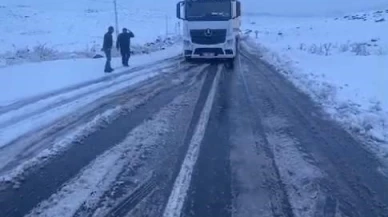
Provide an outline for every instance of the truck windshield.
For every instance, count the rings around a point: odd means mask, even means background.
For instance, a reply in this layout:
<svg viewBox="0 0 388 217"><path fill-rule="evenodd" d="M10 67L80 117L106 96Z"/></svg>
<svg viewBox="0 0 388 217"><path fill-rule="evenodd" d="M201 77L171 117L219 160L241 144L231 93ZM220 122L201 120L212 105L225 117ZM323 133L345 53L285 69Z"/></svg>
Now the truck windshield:
<svg viewBox="0 0 388 217"><path fill-rule="evenodd" d="M231 19L231 4L228 0L224 2L186 2L185 6L186 18L187 20L194 21L220 21L227 20Z"/></svg>

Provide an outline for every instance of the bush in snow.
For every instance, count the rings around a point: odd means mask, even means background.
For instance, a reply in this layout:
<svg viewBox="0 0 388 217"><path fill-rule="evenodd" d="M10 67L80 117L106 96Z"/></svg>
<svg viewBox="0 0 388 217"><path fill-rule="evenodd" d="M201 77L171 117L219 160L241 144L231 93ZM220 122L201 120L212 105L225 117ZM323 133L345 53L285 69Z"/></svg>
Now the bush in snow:
<svg viewBox="0 0 388 217"><path fill-rule="evenodd" d="M369 51L367 49L367 44L365 43L356 43L352 44L351 48L351 52L352 52L359 56L366 56L370 55Z"/></svg>
<svg viewBox="0 0 388 217"><path fill-rule="evenodd" d="M306 49L306 47L304 43L301 43L299 46L299 50L305 51Z"/></svg>
<svg viewBox="0 0 388 217"><path fill-rule="evenodd" d="M15 56L18 58L24 59L28 57L30 52L30 49L28 48L20 48L22 49L17 49L15 53Z"/></svg>
<svg viewBox="0 0 388 217"><path fill-rule="evenodd" d="M326 56L328 56L330 53L330 51L333 45L332 43L325 43L324 45L323 43L323 47L325 55Z"/></svg>
<svg viewBox="0 0 388 217"><path fill-rule="evenodd" d="M349 42L346 44L341 44L339 48L339 51L342 53L348 52L350 49L350 43Z"/></svg>
<svg viewBox="0 0 388 217"><path fill-rule="evenodd" d="M45 44L41 44L34 47L33 48L32 54L32 58L38 58L35 60L39 61L50 60L56 59L58 52L52 48L47 47Z"/></svg>
<svg viewBox="0 0 388 217"><path fill-rule="evenodd" d="M319 45L319 46L315 44L313 44L309 47L308 51L309 53L319 55L324 55L325 53L324 47L323 45Z"/></svg>
<svg viewBox="0 0 388 217"><path fill-rule="evenodd" d="M54 60L59 58L58 56L59 52L52 48L48 47L47 46L43 44L39 44L31 49L27 47L25 48L16 49L15 53L10 53L10 52L3 55L2 56L6 61L6 65L16 64L29 61L29 62L33 62L49 60Z"/></svg>
<svg viewBox="0 0 388 217"><path fill-rule="evenodd" d="M308 46L303 43L302 42L299 46L299 50L306 51L312 54L320 55L324 55L327 56L331 54L331 50L336 46L331 43L326 43L318 45L314 44Z"/></svg>
<svg viewBox="0 0 388 217"><path fill-rule="evenodd" d="M319 48L316 44L314 44L310 46L308 50L309 53L314 54L318 54L318 55L322 53L324 51L320 49Z"/></svg>
<svg viewBox="0 0 388 217"><path fill-rule="evenodd" d="M380 55L384 55L388 54L388 49L378 45L377 43L373 43L359 42L353 43L347 42L344 44L331 43L315 44L310 45L302 43L298 45L298 49L315 55L322 55L327 56L331 55L335 52L344 53L349 52L353 53L358 56ZM286 49L291 50L292 48L289 44ZM376 40L371 39L375 42Z"/></svg>

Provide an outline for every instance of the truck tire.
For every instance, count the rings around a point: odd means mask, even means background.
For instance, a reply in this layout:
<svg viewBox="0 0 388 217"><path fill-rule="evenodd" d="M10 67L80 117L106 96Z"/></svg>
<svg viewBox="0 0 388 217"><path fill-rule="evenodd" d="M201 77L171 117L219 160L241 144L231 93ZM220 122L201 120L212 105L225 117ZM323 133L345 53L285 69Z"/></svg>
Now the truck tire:
<svg viewBox="0 0 388 217"><path fill-rule="evenodd" d="M185 61L189 63L193 62L192 61L192 58L189 56L185 56Z"/></svg>
<svg viewBox="0 0 388 217"><path fill-rule="evenodd" d="M226 66L228 69L232 69L233 71L235 64L235 58L231 58L227 60L226 65Z"/></svg>

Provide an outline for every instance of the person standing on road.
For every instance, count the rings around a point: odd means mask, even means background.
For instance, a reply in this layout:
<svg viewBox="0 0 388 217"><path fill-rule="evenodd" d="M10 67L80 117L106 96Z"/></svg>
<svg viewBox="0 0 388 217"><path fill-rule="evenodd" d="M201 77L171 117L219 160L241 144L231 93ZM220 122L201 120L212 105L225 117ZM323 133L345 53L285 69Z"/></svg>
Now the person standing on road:
<svg viewBox="0 0 388 217"><path fill-rule="evenodd" d="M119 34L117 39L116 46L117 50L120 51L122 58L122 62L123 66L127 67L129 66L128 63L130 56L130 52L131 38L135 37L134 36L134 35L131 31L127 32L129 31L125 28L124 27L122 33Z"/></svg>
<svg viewBox="0 0 388 217"><path fill-rule="evenodd" d="M113 37L112 35L114 31L114 29L111 25L108 29L108 31L104 36L104 38L102 52L103 50L106 56L106 60L105 69L104 71L107 73L109 73L115 70L111 67L111 53L113 45Z"/></svg>

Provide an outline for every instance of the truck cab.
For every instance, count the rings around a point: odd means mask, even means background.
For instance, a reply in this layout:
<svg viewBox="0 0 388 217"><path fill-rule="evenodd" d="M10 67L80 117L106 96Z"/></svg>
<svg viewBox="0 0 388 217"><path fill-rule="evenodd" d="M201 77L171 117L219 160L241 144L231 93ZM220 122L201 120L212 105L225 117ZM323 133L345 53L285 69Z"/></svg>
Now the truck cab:
<svg viewBox="0 0 388 217"><path fill-rule="evenodd" d="M197 59L222 59L233 63L237 53L238 43L240 28L241 4L238 0L186 0L178 3L176 9L177 18L183 20L182 30L183 42L183 52L186 60Z"/></svg>

